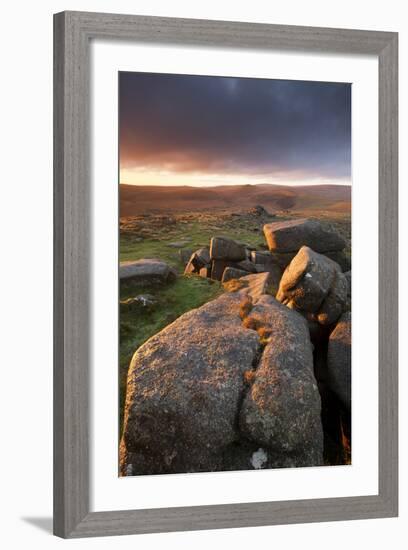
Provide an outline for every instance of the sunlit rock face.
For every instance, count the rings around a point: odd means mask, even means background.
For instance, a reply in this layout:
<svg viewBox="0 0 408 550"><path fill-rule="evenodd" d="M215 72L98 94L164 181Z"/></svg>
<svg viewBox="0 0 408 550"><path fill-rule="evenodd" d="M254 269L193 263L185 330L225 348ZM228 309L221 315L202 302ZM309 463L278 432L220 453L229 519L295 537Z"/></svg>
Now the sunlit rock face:
<svg viewBox="0 0 408 550"><path fill-rule="evenodd" d="M324 255L317 253L307 246L303 246L283 273L276 298L281 302L291 308L303 313L311 321L316 321L322 325L329 325L337 321L347 305L348 285L347 277L343 274L339 265Z"/></svg>
<svg viewBox="0 0 408 550"><path fill-rule="evenodd" d="M321 464L323 453L323 435L320 417L321 406L320 397L313 370L313 356L307 324L302 316L279 303L271 296L263 295L250 312L246 320L247 325L257 327L262 335L264 347L251 387L244 400L240 414L240 429L249 439L274 452L275 461L282 466L285 464L285 455L291 456L296 465L308 466Z"/></svg>
<svg viewBox="0 0 408 550"><path fill-rule="evenodd" d="M303 246L307 246L312 248L317 252L331 252L341 250L346 246L346 242L339 234L324 227L319 221L310 219L298 219L294 220L269 223L264 226L264 233L270 252L281 253L297 252Z"/></svg>
<svg viewBox="0 0 408 550"><path fill-rule="evenodd" d="M322 433L319 396L313 373L312 349L306 322L301 316L280 304L272 297L264 294L268 273L247 275L250 284L234 292L229 292L195 310L188 312L150 339L135 352L128 373L124 428L120 455L122 475L207 471L320 465L322 461Z"/></svg>

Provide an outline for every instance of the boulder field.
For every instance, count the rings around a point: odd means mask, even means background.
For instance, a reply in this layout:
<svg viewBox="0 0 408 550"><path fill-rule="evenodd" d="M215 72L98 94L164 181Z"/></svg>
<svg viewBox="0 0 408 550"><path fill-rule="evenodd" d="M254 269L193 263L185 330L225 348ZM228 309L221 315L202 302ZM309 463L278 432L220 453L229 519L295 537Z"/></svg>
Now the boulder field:
<svg viewBox="0 0 408 550"><path fill-rule="evenodd" d="M184 274L222 280L225 292L216 299L184 314L145 342L133 355L128 372L123 431L120 447L120 475L134 475L323 465L327 442L341 441L345 431L340 423L345 417L350 424L351 393L351 273L348 261L342 267L333 258L336 254L342 256L345 243L341 236L314 220L266 223L264 231L269 250L256 250L227 237L213 237L208 246L192 252L186 263ZM169 283L176 275L172 268L159 260L139 260L120 267L120 277L143 283L151 278L151 282Z"/></svg>
<svg viewBox="0 0 408 550"><path fill-rule="evenodd" d="M245 272L252 273L267 272L271 273L271 281L277 288L283 271L292 261L303 246L308 246L316 252L321 253L338 264L342 272L350 270L350 262L343 251L346 244L343 238L334 231L325 227L317 220L302 219L288 221L268 223L264 225L263 230L269 250L256 250L245 244L223 236L215 236L210 239L209 246L194 251L186 262L184 274L195 274L224 282L234 278L245 276Z"/></svg>
<svg viewBox="0 0 408 550"><path fill-rule="evenodd" d="M323 438L320 417L320 400L313 372L312 348L305 320L297 313L281 305L272 296L260 295L251 309L244 306L253 303L253 289L266 274L248 276L249 284L234 292L228 292L199 308L186 313L142 345L133 356L128 373L124 428L121 444L120 465L122 475L250 469L258 462L254 453L263 449L263 467L309 466L321 464L323 459ZM263 329L268 332L267 343L262 340L265 336ZM280 329L285 330L285 338L281 337Z"/></svg>

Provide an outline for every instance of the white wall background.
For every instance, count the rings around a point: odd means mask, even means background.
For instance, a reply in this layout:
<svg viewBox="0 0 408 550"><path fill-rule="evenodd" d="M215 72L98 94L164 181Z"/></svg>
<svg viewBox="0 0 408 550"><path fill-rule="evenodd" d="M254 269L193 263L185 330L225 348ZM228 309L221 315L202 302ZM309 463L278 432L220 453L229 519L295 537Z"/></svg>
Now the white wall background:
<svg viewBox="0 0 408 550"><path fill-rule="evenodd" d="M405 285L401 285L401 352L400 369L401 391L400 518L392 519L170 534L64 541L51 536L52 490L52 123L52 13L66 9L274 23L399 31L400 35L400 126L401 282L408 277L408 264L404 252L407 248L408 222L406 214L408 165L405 153L408 147L407 97L408 93L408 27L405 0L344 0L335 3L322 0L292 0L285 3L259 0L206 0L202 2L183 0L141 0L137 2L121 0L43 1L35 2L14 0L3 4L1 18L1 67L0 106L1 150L0 209L2 266L0 270L1 354L1 442L0 464L1 520L0 539L3 547L9 549L25 547L46 549L66 546L78 548L138 548L196 549L228 547L236 548L273 547L341 550L363 546L372 550L386 547L396 549L405 548L408 531L408 493L406 467L408 456L407 424L408 408L404 395L407 389L407 351L402 349L408 325L403 307L408 305Z"/></svg>

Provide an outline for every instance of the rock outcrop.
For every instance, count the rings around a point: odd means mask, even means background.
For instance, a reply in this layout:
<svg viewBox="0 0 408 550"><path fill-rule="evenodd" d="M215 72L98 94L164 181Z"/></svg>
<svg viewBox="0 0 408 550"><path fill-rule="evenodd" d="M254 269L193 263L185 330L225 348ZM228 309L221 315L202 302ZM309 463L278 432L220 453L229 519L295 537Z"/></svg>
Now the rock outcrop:
<svg viewBox="0 0 408 550"><path fill-rule="evenodd" d="M273 257L269 251L255 251L250 246L225 237L212 237L210 244L210 249L204 248L198 250L192 253L185 267L184 274L194 274L220 281L225 282L234 278L238 278L248 273L254 273L269 272L276 293L282 273L281 268Z"/></svg>
<svg viewBox="0 0 408 550"><path fill-rule="evenodd" d="M269 273L244 276L237 283L247 279L246 284L235 292L229 292L197 309L186 313L150 339L135 352L129 368L123 433L120 459L122 475L209 471L277 467L320 465L322 461L320 410L317 388L313 376L311 344L304 319L272 298L258 293L265 290ZM282 393L288 394L286 405ZM279 339L277 335L280 330L284 331ZM248 310L242 306L249 303Z"/></svg>
<svg viewBox="0 0 408 550"><path fill-rule="evenodd" d="M120 448L121 475L132 475L312 466L323 465L323 429L325 464L350 464L351 389L351 265L344 239L324 222L308 219L297 219L267 224L263 228L268 247L248 236L249 245L227 237L214 236L207 247L186 249L192 238L167 243L170 248L182 248L178 252L187 276L199 276L222 282L225 294L181 316L147 341L134 353L128 373L123 435ZM150 259L121 263L119 278L145 284L166 283L176 278L176 272L166 262ZM119 305L130 316L159 310L160 304L152 295L144 293L124 300ZM272 219L260 205L250 212L251 219L257 217L257 224L248 229L260 234L261 226ZM172 221L158 220L161 229ZM243 228L241 214L231 213L231 218L238 217ZM222 229L212 224L214 232ZM226 231L232 235L233 226Z"/></svg>
<svg viewBox="0 0 408 550"><path fill-rule="evenodd" d="M311 248L315 251L325 255L339 264L343 272L350 270L351 266L350 260L343 251L346 243L342 236L332 229L331 226L327 226L316 220L310 219L297 219L288 221L269 223L265 225L263 229L272 260L283 269L287 267L302 246L307 246Z"/></svg>
<svg viewBox="0 0 408 550"><path fill-rule="evenodd" d="M134 474L146 474L220 470L224 468L223 455L231 444L240 439L236 421L244 389L244 372L251 368L259 353L259 339L257 333L243 327L239 314L241 295L230 293L185 314L150 339L136 351L129 368L125 412L124 431L121 448L121 469L123 474L131 469Z"/></svg>
<svg viewBox="0 0 408 550"><path fill-rule="evenodd" d="M338 397L349 412L351 409L351 312L346 312L340 318L335 328L330 335L328 349L328 362L327 360L329 386Z"/></svg>
<svg viewBox="0 0 408 550"><path fill-rule="evenodd" d="M142 259L135 261L120 262L119 275L120 280L131 280L140 284L146 284L167 283L176 279L177 275L177 272L165 262L157 259Z"/></svg>

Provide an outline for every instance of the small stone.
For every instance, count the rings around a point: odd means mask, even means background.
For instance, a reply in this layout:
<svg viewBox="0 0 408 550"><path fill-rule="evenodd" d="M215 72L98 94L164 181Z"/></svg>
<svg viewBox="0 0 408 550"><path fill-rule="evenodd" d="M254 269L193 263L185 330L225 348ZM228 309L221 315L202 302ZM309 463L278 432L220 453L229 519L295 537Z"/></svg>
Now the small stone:
<svg viewBox="0 0 408 550"><path fill-rule="evenodd" d="M260 448L257 451L252 454L250 461L254 469L261 469L266 465L268 458L268 456L264 449Z"/></svg>
<svg viewBox="0 0 408 550"><path fill-rule="evenodd" d="M166 262L155 259L142 259L135 261L120 262L119 275L120 280L128 279L139 284L144 284L167 283L176 279L177 273L174 268L170 267Z"/></svg>
<svg viewBox="0 0 408 550"><path fill-rule="evenodd" d="M153 295L149 294L141 294L134 297L129 298L125 300L120 301L120 309L123 311L127 311L135 309L151 309L157 303L157 299Z"/></svg>

